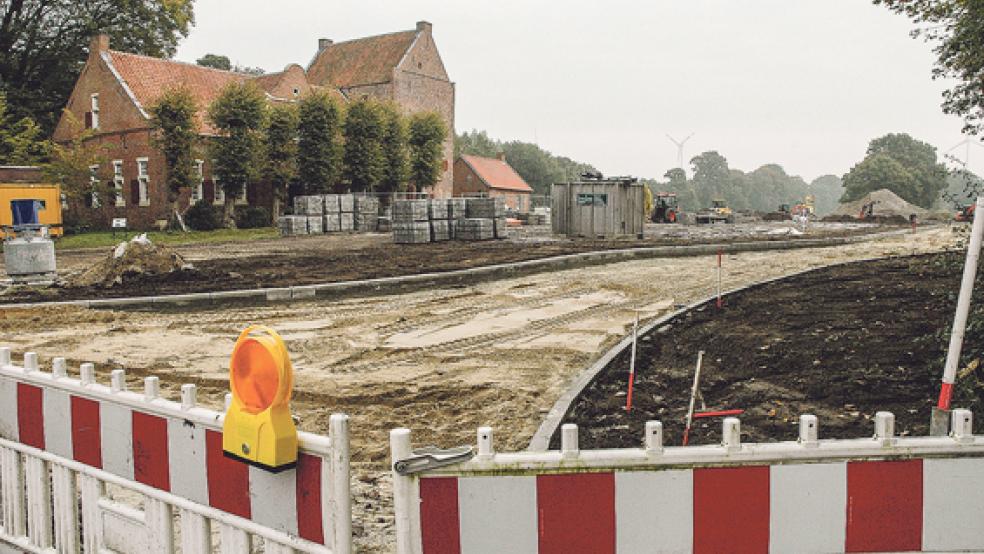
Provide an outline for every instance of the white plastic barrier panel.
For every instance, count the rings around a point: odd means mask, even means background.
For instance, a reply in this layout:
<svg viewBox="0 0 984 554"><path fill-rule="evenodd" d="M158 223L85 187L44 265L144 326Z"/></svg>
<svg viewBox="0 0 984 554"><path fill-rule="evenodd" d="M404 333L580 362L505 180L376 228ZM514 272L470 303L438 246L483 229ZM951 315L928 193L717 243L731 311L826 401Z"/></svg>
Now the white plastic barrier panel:
<svg viewBox="0 0 984 554"><path fill-rule="evenodd" d="M972 436L970 411L955 409L950 437L894 438L894 417L885 411L876 415L876 433L872 439L817 440L815 416L802 416L798 442L741 444L738 419L725 419L722 445L662 448L660 423L648 422L644 449L578 450L576 425L564 425L560 452L494 454L490 428L479 429L478 454L469 461L405 475L393 472L399 554L554 553L743 552L804 553L924 551L929 552L984 551L984 437ZM390 435L394 461L411 457L409 431L400 428Z"/></svg>
<svg viewBox="0 0 984 554"><path fill-rule="evenodd" d="M248 552L254 538L261 538L266 551L351 553L351 507L348 426L347 415L331 415L330 437L299 433L300 450L296 466L275 474L222 455L222 413L196 406L194 385L181 386L181 403L160 399L158 378L146 378L143 392L128 392L123 370L113 370L110 387L95 383L93 364L82 364L80 380L68 377L64 359L53 359L51 372L40 371L37 355L27 352L22 366L11 365L10 349L0 347L0 514L0 542L35 552L53 547L59 552L76 552L81 545L88 553L106 549L122 552L173 552L176 523L182 552ZM141 500L143 510L115 502L106 492L106 484L125 489ZM219 543L212 538L212 525L218 526Z"/></svg>

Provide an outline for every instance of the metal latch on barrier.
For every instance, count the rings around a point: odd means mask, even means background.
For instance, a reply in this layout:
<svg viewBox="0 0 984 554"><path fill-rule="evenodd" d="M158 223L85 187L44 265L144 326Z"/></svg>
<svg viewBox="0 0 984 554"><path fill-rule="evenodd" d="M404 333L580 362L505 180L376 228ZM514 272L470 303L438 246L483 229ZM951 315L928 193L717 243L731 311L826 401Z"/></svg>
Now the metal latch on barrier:
<svg viewBox="0 0 984 554"><path fill-rule="evenodd" d="M471 459L474 455L473 446L463 446L447 449L440 449L436 447L426 447L412 451L412 456L395 462L393 468L399 475L408 475L440 467L457 464Z"/></svg>

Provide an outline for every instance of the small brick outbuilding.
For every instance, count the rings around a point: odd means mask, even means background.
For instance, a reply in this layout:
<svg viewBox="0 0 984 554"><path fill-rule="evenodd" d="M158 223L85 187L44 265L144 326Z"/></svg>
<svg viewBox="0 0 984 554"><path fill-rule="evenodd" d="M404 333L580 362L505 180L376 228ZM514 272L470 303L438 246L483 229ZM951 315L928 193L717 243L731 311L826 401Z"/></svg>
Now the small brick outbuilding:
<svg viewBox="0 0 984 554"><path fill-rule="evenodd" d="M456 160L454 170L454 196L465 196L485 195L489 197L503 197L508 209L523 213L529 212L532 189L520 175L506 162L505 155L500 153L496 159L469 155L462 155Z"/></svg>

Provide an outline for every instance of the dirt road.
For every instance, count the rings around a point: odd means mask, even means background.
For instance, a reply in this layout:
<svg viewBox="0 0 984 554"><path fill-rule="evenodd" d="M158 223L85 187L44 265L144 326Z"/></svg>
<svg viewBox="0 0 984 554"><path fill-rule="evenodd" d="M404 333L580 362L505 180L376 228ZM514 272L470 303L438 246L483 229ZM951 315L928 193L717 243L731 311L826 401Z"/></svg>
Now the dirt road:
<svg viewBox="0 0 984 554"><path fill-rule="evenodd" d="M405 426L413 429L415 444L448 446L471 443L477 426L490 424L496 428L496 447L501 450L524 449L540 420L573 376L621 337L637 311L644 320L711 294L716 284L715 257L640 260L498 281L472 286L330 302L296 303L284 306L237 307L198 311L122 312L61 308L18 310L0 308L1 342L19 351L36 350L45 362L53 356L98 363L100 372L123 366L134 376L157 374L172 396L181 382L198 382L202 401L219 407L227 389L226 366L234 339L246 323L266 323L285 337L296 367L295 410L304 429L325 432L329 413L339 411L352 415L353 460L360 466L356 503L359 522L370 522L371 528L357 530L360 551L384 550L391 533L386 472L387 436L391 428ZM953 244L953 234L947 227L933 229L849 246L733 255L725 260L723 284L727 288L837 262L879 256L937 251Z"/></svg>

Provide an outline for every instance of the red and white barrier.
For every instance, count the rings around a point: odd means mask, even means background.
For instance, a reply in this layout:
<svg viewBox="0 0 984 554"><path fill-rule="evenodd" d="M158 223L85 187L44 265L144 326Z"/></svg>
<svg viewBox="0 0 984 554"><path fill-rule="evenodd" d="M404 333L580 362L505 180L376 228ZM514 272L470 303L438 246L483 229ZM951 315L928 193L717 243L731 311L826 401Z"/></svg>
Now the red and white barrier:
<svg viewBox="0 0 984 554"><path fill-rule="evenodd" d="M815 416L802 417L800 440L792 443L740 444L738 419L726 419L723 445L663 448L659 422L648 423L645 449L578 451L576 426L564 425L561 452L493 454L490 428L480 429L478 455L466 463L434 469L410 476L394 474L399 554L514 553L774 552L806 553L811 552L984 551L984 437L972 437L970 412L955 409L952 437L894 438L894 419L890 413L878 413L874 439L817 441ZM409 449L409 432L397 429L392 436L394 458L405 457Z"/></svg>
<svg viewBox="0 0 984 554"><path fill-rule="evenodd" d="M110 483L131 483L142 492L151 489L150 496L182 510L182 542L194 552L202 549L189 544L185 534L199 535L201 544L210 544L208 520L219 521L230 543L249 543L246 534L257 533L271 545L311 552L351 552L351 513L347 415L332 415L330 438L300 432L297 467L274 474L222 455L222 414L196 406L194 385L183 385L180 404L159 398L157 377L146 378L144 393L127 392L123 370L113 371L110 388L95 383L92 364L82 364L80 381L67 376L64 360L55 359L51 373L40 371L36 354L27 353L22 367L11 365L9 349L1 348L0 359L0 448L5 454L0 486L20 478L20 455L72 469ZM82 533L99 547L130 524L139 526L154 514L135 515L114 530L100 524ZM12 505L11 513L4 509L4 519L17 520L22 516ZM162 534L170 534L170 517L165 520ZM15 494L17 486L3 486L4 493ZM12 527L4 526L4 538L9 540ZM87 523L83 506L83 528Z"/></svg>

